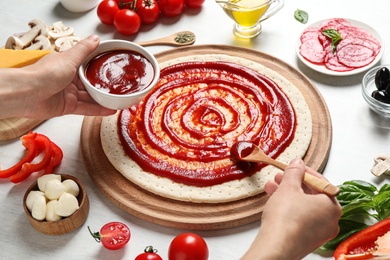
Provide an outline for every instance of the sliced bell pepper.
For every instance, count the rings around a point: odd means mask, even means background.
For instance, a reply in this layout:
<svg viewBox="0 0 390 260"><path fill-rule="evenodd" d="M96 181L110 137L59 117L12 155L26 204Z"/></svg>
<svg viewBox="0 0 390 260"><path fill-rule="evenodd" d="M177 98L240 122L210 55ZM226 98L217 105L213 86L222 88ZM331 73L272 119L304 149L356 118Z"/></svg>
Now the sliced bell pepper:
<svg viewBox="0 0 390 260"><path fill-rule="evenodd" d="M8 178L16 173L21 170L23 164L28 163L29 163L36 157L38 148L37 147L35 140L37 134L32 132L27 133L29 134L24 135L21 137L22 145L26 148L26 152L24 156L21 160L11 167L7 169L1 170L0 171L0 178Z"/></svg>
<svg viewBox="0 0 390 260"><path fill-rule="evenodd" d="M379 237L384 235L390 231L390 218L387 218L372 225L356 233L345 240L337 247L334 253L334 257L336 260L347 259L370 259L368 258L358 258L358 254L362 257L371 257L376 245L375 243Z"/></svg>
<svg viewBox="0 0 390 260"><path fill-rule="evenodd" d="M37 134L35 140L36 141L38 146L45 147L45 151L44 149L45 154L43 158L40 162L36 163L24 163L19 171L15 174L11 176L10 177L10 181L14 183L18 183L24 180L30 176L33 172L36 172L45 169L45 168L49 163L52 157L52 149L51 140L47 137L41 134Z"/></svg>
<svg viewBox="0 0 390 260"><path fill-rule="evenodd" d="M63 158L63 153L60 147L53 142L51 142L52 153L52 157L49 163L45 168L45 172L43 173L48 174L53 173L53 169L58 166L61 162Z"/></svg>

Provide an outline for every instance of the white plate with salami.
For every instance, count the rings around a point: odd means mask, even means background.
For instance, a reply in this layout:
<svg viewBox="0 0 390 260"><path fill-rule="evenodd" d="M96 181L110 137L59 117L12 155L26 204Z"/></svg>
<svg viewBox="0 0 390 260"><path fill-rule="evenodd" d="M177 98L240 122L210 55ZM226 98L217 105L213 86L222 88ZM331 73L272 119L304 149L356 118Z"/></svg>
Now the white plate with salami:
<svg viewBox="0 0 390 260"><path fill-rule="evenodd" d="M318 72L329 75L338 76L348 76L360 73L367 70L375 65L382 57L384 50L384 45L382 39L377 31L368 25L356 20L340 18L333 18L319 21L307 27L301 34L297 42L296 50L298 57L305 65Z"/></svg>

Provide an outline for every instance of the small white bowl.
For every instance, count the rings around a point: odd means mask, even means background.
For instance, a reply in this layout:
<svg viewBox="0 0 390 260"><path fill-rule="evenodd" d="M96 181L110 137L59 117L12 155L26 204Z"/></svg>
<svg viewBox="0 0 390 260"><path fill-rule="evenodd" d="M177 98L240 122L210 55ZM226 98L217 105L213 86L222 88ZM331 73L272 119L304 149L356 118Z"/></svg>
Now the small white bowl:
<svg viewBox="0 0 390 260"><path fill-rule="evenodd" d="M372 97L372 92L377 89L376 85L375 84L375 77L376 73L379 69L383 67L388 67L386 68L390 69L390 65L383 65L372 68L364 75L362 82L362 93L363 97L371 109L375 112L383 117L388 118L390 118L390 104L387 104L383 102L377 100Z"/></svg>
<svg viewBox="0 0 390 260"><path fill-rule="evenodd" d="M97 6L100 1L101 0L60 0L60 1L64 8L71 12L79 13L81 12L85 12L90 10Z"/></svg>
<svg viewBox="0 0 390 260"><path fill-rule="evenodd" d="M96 50L86 59L82 63L78 70L79 76L86 88L86 89L93 99L99 104L110 109L121 110L130 107L139 103L142 99L158 82L160 75L160 71L158 62L152 53L151 53L143 47L137 44L123 40L109 40L107 41L102 41ZM150 84L142 90L128 94L114 94L105 92L93 86L86 77L85 72L87 66L91 59L103 53L114 50L128 50L136 52L142 55L151 62L154 70L154 77Z"/></svg>

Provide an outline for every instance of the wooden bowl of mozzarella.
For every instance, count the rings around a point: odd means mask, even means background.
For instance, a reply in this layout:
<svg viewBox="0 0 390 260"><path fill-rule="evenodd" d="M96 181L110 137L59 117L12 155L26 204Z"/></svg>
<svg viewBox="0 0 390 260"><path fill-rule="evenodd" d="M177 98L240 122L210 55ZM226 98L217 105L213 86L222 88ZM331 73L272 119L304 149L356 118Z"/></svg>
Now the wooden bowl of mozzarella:
<svg viewBox="0 0 390 260"><path fill-rule="evenodd" d="M23 199L23 204L24 210L31 225L38 231L47 235L62 235L73 231L80 227L85 221L89 212L89 200L84 186L78 179L73 176L65 174L52 174L39 177L38 180L31 185L26 192ZM43 199L35 197L45 196L46 203L46 207L38 206L40 202L38 201ZM56 211L60 213L60 215L54 213L53 208L57 206ZM49 181L54 179L59 180L60 181L51 181L49 186ZM48 203L52 203L52 201L56 201L50 207ZM74 205L75 201L76 197L78 206ZM47 191L45 191L45 187L47 187ZM61 206L57 205L61 202ZM41 212L44 208L45 212Z"/></svg>

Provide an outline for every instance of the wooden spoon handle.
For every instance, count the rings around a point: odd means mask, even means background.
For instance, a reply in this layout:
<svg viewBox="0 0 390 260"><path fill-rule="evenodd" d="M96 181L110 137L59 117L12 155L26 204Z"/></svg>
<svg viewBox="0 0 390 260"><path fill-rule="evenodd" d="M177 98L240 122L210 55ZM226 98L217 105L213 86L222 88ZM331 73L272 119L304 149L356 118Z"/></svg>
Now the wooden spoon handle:
<svg viewBox="0 0 390 260"><path fill-rule="evenodd" d="M303 182L312 189L325 194L332 197L338 195L340 191L338 187L333 185L327 181L323 179L317 177L307 172L306 172L304 176Z"/></svg>
<svg viewBox="0 0 390 260"><path fill-rule="evenodd" d="M333 185L324 179L322 179L310 173L310 172L317 173L317 172L308 167L306 167L306 171L304 175L303 183L312 189L325 194L331 197L336 196L339 194L340 190L338 187ZM263 160L263 162L266 161L266 163L270 164L282 170L286 169L287 165L284 164L278 161L271 159L269 160Z"/></svg>

